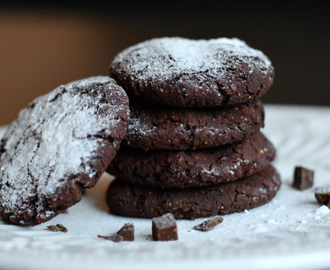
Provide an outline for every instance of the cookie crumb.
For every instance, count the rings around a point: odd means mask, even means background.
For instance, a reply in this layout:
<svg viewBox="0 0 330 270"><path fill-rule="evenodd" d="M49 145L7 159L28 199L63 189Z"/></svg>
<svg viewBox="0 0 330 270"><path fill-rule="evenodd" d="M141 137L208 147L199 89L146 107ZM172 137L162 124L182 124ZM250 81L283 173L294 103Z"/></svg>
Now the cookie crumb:
<svg viewBox="0 0 330 270"><path fill-rule="evenodd" d="M174 216L170 213L165 214L165 215L155 218L152 219L152 232L153 240L158 241L165 241L178 240L177 225Z"/></svg>
<svg viewBox="0 0 330 270"><path fill-rule="evenodd" d="M304 190L309 188L313 186L314 175L314 171L300 166L297 166L296 168L295 166L293 187L299 190Z"/></svg>
<svg viewBox="0 0 330 270"><path fill-rule="evenodd" d="M66 227L61 224L56 224L58 225L50 225L46 227L51 231L56 232L61 231L66 233L68 230Z"/></svg>
<svg viewBox="0 0 330 270"><path fill-rule="evenodd" d="M219 224L223 222L223 218L220 216L215 216L207 220L200 224L193 227L194 230L205 231L209 231L213 229Z"/></svg>

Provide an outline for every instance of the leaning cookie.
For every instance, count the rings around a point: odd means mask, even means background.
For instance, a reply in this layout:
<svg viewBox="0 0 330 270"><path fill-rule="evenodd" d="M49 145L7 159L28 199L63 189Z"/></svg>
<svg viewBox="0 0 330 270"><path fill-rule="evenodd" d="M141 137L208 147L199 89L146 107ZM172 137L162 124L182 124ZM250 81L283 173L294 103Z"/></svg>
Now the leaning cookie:
<svg viewBox="0 0 330 270"><path fill-rule="evenodd" d="M233 182L206 187L182 189L166 189L154 188L143 186L126 184L119 180L115 180L109 187L107 194L107 203L110 209L110 213L123 216L146 218L151 218L160 216L166 213L172 213L176 219L189 219L240 212L249 209L265 204L271 200L276 194L281 184L279 175L273 167L268 167L266 170L248 177Z"/></svg>
<svg viewBox="0 0 330 270"><path fill-rule="evenodd" d="M158 149L179 150L206 148L214 147L241 141L248 136L254 133L264 126L264 109L260 100L253 100L253 101L242 105L238 105L230 107L224 107L189 109L171 108L163 107L151 108L135 106L131 106L131 116L126 135L122 144L132 147L148 150Z"/></svg>
<svg viewBox="0 0 330 270"><path fill-rule="evenodd" d="M33 101L28 108L21 111L19 117L11 126L1 141L0 158L1 165L0 186L0 214L2 218L12 223L20 225L35 225L48 220L80 201L83 189L93 187L115 155L125 134L129 118L128 98L123 89L116 84L114 80L108 77L93 77L63 85L46 95L40 97Z"/></svg>
<svg viewBox="0 0 330 270"><path fill-rule="evenodd" d="M111 174L127 183L161 187L162 188L182 188L212 185L237 180L237 179L249 176L257 172L264 170L275 157L275 149L271 142L261 133L256 134L240 143L214 148L180 151L162 150L146 151L126 147L122 147L107 170Z"/></svg>
<svg viewBox="0 0 330 270"><path fill-rule="evenodd" d="M251 99L264 95L273 83L274 75L274 69L270 61L261 51L253 49L244 42L236 38L232 39L223 38L207 40L193 40L175 37L176 38L157 38L140 43L125 50L116 56L110 67L110 74L127 92L131 99L137 98L161 104L178 107L206 107L230 105L247 102Z"/></svg>

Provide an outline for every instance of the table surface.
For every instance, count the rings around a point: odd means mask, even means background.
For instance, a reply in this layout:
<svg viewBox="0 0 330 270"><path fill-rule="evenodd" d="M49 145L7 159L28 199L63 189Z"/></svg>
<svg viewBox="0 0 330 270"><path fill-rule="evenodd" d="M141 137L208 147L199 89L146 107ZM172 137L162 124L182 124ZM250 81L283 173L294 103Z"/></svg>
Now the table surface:
<svg viewBox="0 0 330 270"><path fill-rule="evenodd" d="M151 221L147 219L124 218L109 214L104 201L105 191L112 177L105 173L95 188L86 192L81 202L70 208L67 213L61 214L46 223L33 227L21 227L0 222L0 269L7 269L168 269L228 269L295 269L330 268L330 241L325 241L330 235L330 210L325 206L318 205L314 197L314 188L330 185L330 108L324 107L266 105L266 123L263 132L274 144L277 150L277 157L273 163L282 176L282 186L275 198L269 204L244 212L224 216L224 221L212 231L202 232L192 230L193 226L200 223L206 219L197 219L193 221L177 220L179 240L170 242L153 242L151 236ZM315 170L314 187L303 191L294 190L291 186L294 168L297 164ZM98 238L97 234L110 235L116 232L124 223L131 221L135 224L135 241L116 243ZM69 229L67 233L49 231L46 226L61 223ZM1 136L5 128L0 128Z"/></svg>

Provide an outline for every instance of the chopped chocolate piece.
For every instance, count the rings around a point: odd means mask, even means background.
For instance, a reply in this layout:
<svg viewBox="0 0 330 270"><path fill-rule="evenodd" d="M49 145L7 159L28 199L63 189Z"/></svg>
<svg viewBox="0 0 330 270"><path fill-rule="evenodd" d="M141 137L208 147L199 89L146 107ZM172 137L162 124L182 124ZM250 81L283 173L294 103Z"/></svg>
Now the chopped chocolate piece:
<svg viewBox="0 0 330 270"><path fill-rule="evenodd" d="M60 231L67 232L68 231L66 227L65 227L61 224L57 224L57 228L58 227Z"/></svg>
<svg viewBox="0 0 330 270"><path fill-rule="evenodd" d="M163 241L178 240L177 225L174 217L172 213L168 213L160 217L154 218L152 220L152 232L153 240L158 241Z"/></svg>
<svg viewBox="0 0 330 270"><path fill-rule="evenodd" d="M134 241L134 230L135 232L134 224L131 222L127 223L125 223L121 229L115 234L111 236L106 236L98 235L99 238L102 238L108 240L112 240L113 242L130 241Z"/></svg>
<svg viewBox="0 0 330 270"><path fill-rule="evenodd" d="M51 225L47 226L48 229L55 232L62 231L62 232L66 232L68 231L66 227L65 228L62 224L59 224L55 225Z"/></svg>
<svg viewBox="0 0 330 270"><path fill-rule="evenodd" d="M223 222L223 218L220 216L215 216L207 220L200 224L193 227L194 230L205 231L209 231L213 229L219 224Z"/></svg>
<svg viewBox="0 0 330 270"><path fill-rule="evenodd" d="M293 187L299 190L304 190L309 188L312 187L313 183L314 175L314 171L312 170L307 169L303 167L296 167L295 170L294 174L294 178Z"/></svg>
<svg viewBox="0 0 330 270"><path fill-rule="evenodd" d="M315 192L315 197L318 202L323 205L325 205L330 208L330 187L326 188L322 187L320 188L316 188L314 192Z"/></svg>
<svg viewBox="0 0 330 270"><path fill-rule="evenodd" d="M55 232L59 231L59 228L55 225L50 225L46 227L48 228L48 229Z"/></svg>
<svg viewBox="0 0 330 270"><path fill-rule="evenodd" d="M135 232L134 224L130 222L129 223L125 223L124 225L116 234L123 237L123 241L134 241L134 230Z"/></svg>

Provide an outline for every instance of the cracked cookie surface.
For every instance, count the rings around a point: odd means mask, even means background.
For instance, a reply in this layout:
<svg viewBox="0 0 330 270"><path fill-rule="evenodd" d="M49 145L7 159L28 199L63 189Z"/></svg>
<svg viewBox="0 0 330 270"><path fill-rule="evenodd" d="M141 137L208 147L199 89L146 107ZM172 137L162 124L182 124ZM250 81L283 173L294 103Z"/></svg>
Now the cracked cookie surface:
<svg viewBox="0 0 330 270"><path fill-rule="evenodd" d="M151 218L160 216L166 213L172 213L176 219L192 219L200 217L204 217L227 214L244 211L267 203L275 196L281 184L280 177L274 168L270 166L263 171L246 178L232 182L205 187L181 189L165 189L155 188L137 185L126 184L117 179L110 185L107 194L107 203L110 209L110 213L123 216L146 218Z"/></svg>
<svg viewBox="0 0 330 270"><path fill-rule="evenodd" d="M267 92L274 80L274 69L270 61L261 51L253 49L244 42L235 38L231 39L225 38L206 40L193 40L176 37L170 38L158 38L146 41L128 48L117 55L110 66L110 74L125 90L132 99L137 98L156 103L177 107L206 107L230 105L247 102L253 98L261 96Z"/></svg>
<svg viewBox="0 0 330 270"><path fill-rule="evenodd" d="M180 150L206 148L214 147L241 141L248 136L254 133L264 126L264 109L260 100L254 100L245 104L228 107L200 108L196 109L185 109L154 106L131 105L131 115L126 135L122 143L128 146L148 150L159 149Z"/></svg>
<svg viewBox="0 0 330 270"><path fill-rule="evenodd" d="M125 134L129 118L128 98L123 89L116 84L114 80L108 77L98 76L76 81L59 87L49 93L34 100L29 107L21 111L18 119L13 122L1 141L0 158L1 167L0 182L0 214L2 218L12 223L25 226L30 225L35 225L48 220L80 201L83 189L93 187L115 155Z"/></svg>
<svg viewBox="0 0 330 270"><path fill-rule="evenodd" d="M172 150L162 150L146 151L124 147L121 148L107 170L111 174L127 183L151 186L157 186L163 188L182 188L204 186L233 181L237 179L249 176L259 171L264 170L275 157L275 149L271 142L261 133L257 133L242 142L230 145L213 148L193 150L178 151Z"/></svg>

